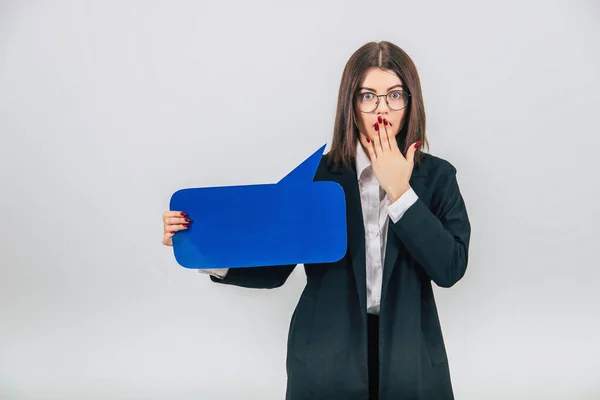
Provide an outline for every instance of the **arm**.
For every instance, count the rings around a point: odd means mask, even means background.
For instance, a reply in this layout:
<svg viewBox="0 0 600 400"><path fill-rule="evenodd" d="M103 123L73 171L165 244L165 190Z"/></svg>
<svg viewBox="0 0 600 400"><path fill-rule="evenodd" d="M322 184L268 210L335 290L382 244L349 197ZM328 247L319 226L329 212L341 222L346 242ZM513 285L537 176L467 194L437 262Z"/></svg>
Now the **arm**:
<svg viewBox="0 0 600 400"><path fill-rule="evenodd" d="M451 287L465 275L468 259L468 250L471 229L466 207L460 192L456 176L456 170L452 165L449 170L440 181L441 188L434 193L434 199L438 204L435 216L429 209L422 200L417 198L415 202L403 213L402 218L391 220L391 228L412 256L423 268L426 274L440 287Z"/></svg>

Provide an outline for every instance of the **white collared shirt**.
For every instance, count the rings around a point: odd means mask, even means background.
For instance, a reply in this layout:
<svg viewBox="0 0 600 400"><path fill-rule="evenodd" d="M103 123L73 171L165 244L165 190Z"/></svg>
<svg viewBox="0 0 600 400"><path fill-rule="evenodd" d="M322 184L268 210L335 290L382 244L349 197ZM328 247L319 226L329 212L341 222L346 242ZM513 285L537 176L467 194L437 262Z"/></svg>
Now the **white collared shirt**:
<svg viewBox="0 0 600 400"><path fill-rule="evenodd" d="M358 179L361 202L365 235L366 271L367 313L379 314L382 283L383 267L387 242L387 236L390 218L394 223L399 220L407 209L415 203L418 198L412 187L393 203L389 205L389 198L380 185L373 171L370 159L357 140L356 163L357 179Z"/></svg>
<svg viewBox="0 0 600 400"><path fill-rule="evenodd" d="M380 185L372 170L370 159L357 139L356 168L363 215L363 220L365 235L367 312L374 314L379 314L383 271L383 264L387 242L388 220L390 219L395 223L399 220L407 209L415 203L418 198L412 187L392 204L388 204L389 198ZM226 276L228 268L220 269L199 269L199 273L205 273L220 277Z"/></svg>

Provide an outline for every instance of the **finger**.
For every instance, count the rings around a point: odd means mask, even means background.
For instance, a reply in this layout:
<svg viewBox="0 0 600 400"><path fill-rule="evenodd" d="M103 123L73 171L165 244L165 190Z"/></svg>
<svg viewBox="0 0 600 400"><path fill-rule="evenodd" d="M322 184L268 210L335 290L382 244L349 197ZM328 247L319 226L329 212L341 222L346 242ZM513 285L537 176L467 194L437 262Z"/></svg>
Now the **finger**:
<svg viewBox="0 0 600 400"><path fill-rule="evenodd" d="M170 225L165 228L165 233L174 233L179 231L188 229L190 225L186 224L180 224L178 225Z"/></svg>
<svg viewBox="0 0 600 400"><path fill-rule="evenodd" d="M388 132L387 126L387 122L384 118L383 130L384 129L385 134L382 133L382 146L384 151L391 151L392 149L390 143L390 138Z"/></svg>
<svg viewBox="0 0 600 400"><path fill-rule="evenodd" d="M372 163L377 159L378 155L377 151L376 150L376 145L375 140L371 140L369 148L370 148L371 160Z"/></svg>
<svg viewBox="0 0 600 400"><path fill-rule="evenodd" d="M392 152L399 152L400 150L398 145L398 141L397 137L391 134L392 130L391 128L392 126L391 122L384 118L384 124L385 126L387 122L387 125L388 139L390 146L390 148Z"/></svg>
<svg viewBox="0 0 600 400"><path fill-rule="evenodd" d="M165 225L173 225L184 224L193 222L190 218L182 217L170 217L165 221Z"/></svg>
<svg viewBox="0 0 600 400"><path fill-rule="evenodd" d="M418 147L420 146L421 141L417 141L417 142L410 146L407 152L407 154L406 158L409 163L411 163L411 165L414 165L414 156Z"/></svg>
<svg viewBox="0 0 600 400"><path fill-rule="evenodd" d="M183 229L187 229L192 221L190 219L181 217L171 217L165 222L164 227L164 232L178 231Z"/></svg>
<svg viewBox="0 0 600 400"><path fill-rule="evenodd" d="M177 223L192 222L192 219L188 217L174 216L176 217L170 217L166 219L166 222L171 223Z"/></svg>
<svg viewBox="0 0 600 400"><path fill-rule="evenodd" d="M374 138L375 136L374 143L375 141L374 145L376 156L380 156L383 151L381 143L381 129L378 122L376 122L373 126L375 133Z"/></svg>
<svg viewBox="0 0 600 400"><path fill-rule="evenodd" d="M398 143L398 137L394 137L390 139L390 145L393 153L400 153L401 156L403 156Z"/></svg>
<svg viewBox="0 0 600 400"><path fill-rule="evenodd" d="M371 160L375 159L376 157L373 146L373 140L372 140L366 135L365 134L366 140L365 148Z"/></svg>
<svg viewBox="0 0 600 400"><path fill-rule="evenodd" d="M180 211L165 211L163 214L163 219L166 220L166 218L180 216L186 217L187 215L187 213Z"/></svg>

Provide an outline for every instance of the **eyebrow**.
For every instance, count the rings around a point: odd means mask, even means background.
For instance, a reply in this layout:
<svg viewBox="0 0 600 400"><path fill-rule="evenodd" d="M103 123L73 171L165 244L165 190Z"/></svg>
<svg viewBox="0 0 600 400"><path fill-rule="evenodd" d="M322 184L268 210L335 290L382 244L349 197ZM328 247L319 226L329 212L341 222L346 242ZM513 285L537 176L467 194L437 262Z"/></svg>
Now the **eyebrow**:
<svg viewBox="0 0 600 400"><path fill-rule="evenodd" d="M403 88L403 85L401 84L397 84L387 89L387 91L389 91L394 88L398 87ZM359 90L369 90L375 92L376 92L376 90L368 87L360 87Z"/></svg>

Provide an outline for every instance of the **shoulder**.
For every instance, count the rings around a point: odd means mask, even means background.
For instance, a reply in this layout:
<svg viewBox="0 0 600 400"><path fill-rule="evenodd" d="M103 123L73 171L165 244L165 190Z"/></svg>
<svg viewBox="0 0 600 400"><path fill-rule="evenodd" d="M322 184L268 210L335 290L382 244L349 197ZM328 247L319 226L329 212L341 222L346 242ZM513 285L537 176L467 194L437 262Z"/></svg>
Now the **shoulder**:
<svg viewBox="0 0 600 400"><path fill-rule="evenodd" d="M440 177L445 178L454 176L456 173L456 169L450 161L430 153L423 152L419 165L415 165L414 173L418 175L423 175L435 179Z"/></svg>
<svg viewBox="0 0 600 400"><path fill-rule="evenodd" d="M425 200L432 210L443 210L443 204L453 200L459 191L456 175L457 170L451 162L441 157L428 153L423 153L418 170L415 176L416 164L411 179L411 185L417 194Z"/></svg>
<svg viewBox="0 0 600 400"><path fill-rule="evenodd" d="M410 185L420 198L437 217L441 216L449 203L450 205L458 192L456 177L456 169L451 162L443 158L427 153L423 153L418 167L416 163L410 180Z"/></svg>

